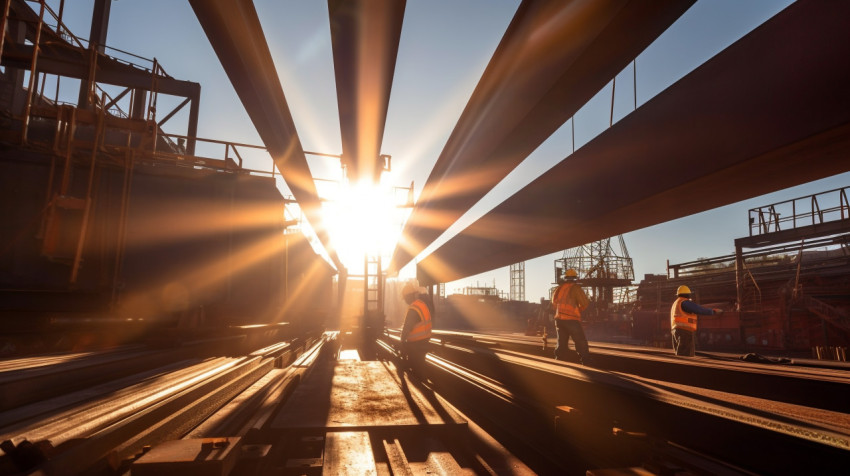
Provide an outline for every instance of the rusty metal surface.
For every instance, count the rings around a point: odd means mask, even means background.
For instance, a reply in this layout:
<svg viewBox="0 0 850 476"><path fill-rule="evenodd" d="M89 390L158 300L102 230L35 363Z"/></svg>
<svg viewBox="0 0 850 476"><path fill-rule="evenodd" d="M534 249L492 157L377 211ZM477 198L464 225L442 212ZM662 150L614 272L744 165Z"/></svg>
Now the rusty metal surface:
<svg viewBox="0 0 850 476"><path fill-rule="evenodd" d="M245 108L286 183L338 270L344 268L330 243L321 214L321 203L269 49L253 2L244 0L228 0L213 2L190 0L191 5L210 42Z"/></svg>
<svg viewBox="0 0 850 476"><path fill-rule="evenodd" d="M626 0L553 2L527 0L521 4L438 159L424 187L417 206L406 223L402 240L395 250L390 269L398 270L438 237L458 218L510 172L683 13L690 7L693 1L674 1L644 2Z"/></svg>
<svg viewBox="0 0 850 476"><path fill-rule="evenodd" d="M378 474L375 459L368 432L362 431L351 431L349 432L334 432L328 433L325 439L324 461L322 474L330 475L347 474L374 475Z"/></svg>
<svg viewBox="0 0 850 476"><path fill-rule="evenodd" d="M480 424L492 425L476 418L491 419L494 426L506 426L540 451L554 443L553 461L559 464L579 464L581 469L642 465L672 456L671 449L687 450L686 460L676 457L677 464L684 464L697 474L719 474L834 473L850 453L850 421L845 413L818 409L814 406L789 404L770 398L754 398L717 390L718 383L736 372L754 374L757 367L747 362L717 368L724 374L706 378L692 386L671 382L664 373L657 379L526 355L493 347L441 342L432 344L425 373L438 391L449 399ZM629 357L647 368L660 361L636 352ZM536 441L551 425L554 417L559 438ZM812 389L807 394L810 402L817 402L821 392ZM568 461L566 455L572 449L579 450L577 461ZM684 367L697 360L672 357ZM761 371L768 375L775 370L763 364ZM390 336L385 342L395 346L397 341ZM741 380L740 385L744 388L755 384ZM641 449L632 445L642 439Z"/></svg>
<svg viewBox="0 0 850 476"><path fill-rule="evenodd" d="M682 358L674 355L670 349L598 342L592 341L593 369L632 374L647 379L662 380L672 385L701 387L745 399L771 401L789 407L807 408L814 412L820 410L830 414L843 413L844 426L850 428L850 403L843 396L850 384L850 364L832 363L833 367L822 368L812 366L813 362L797 359L787 363L754 363L745 361L738 355L698 351L695 358ZM499 334L482 334L435 330L432 339L442 344L473 348L483 354L531 355L548 359L553 355L554 341L543 351L539 337L533 337Z"/></svg>
<svg viewBox="0 0 850 476"><path fill-rule="evenodd" d="M378 159L380 152L406 2L395 0L360 0L352 1L328 0L331 32L343 155L342 160L348 168L348 176L354 181L378 181L384 163Z"/></svg>
<svg viewBox="0 0 850 476"><path fill-rule="evenodd" d="M466 423L458 416L444 408L436 408L414 388L399 385L389 371L394 369L376 361L329 361L323 363L312 375L301 384L270 426L274 430L310 429L316 430L337 429L366 429L378 427L462 425Z"/></svg>
<svg viewBox="0 0 850 476"><path fill-rule="evenodd" d="M154 447L147 453L133 463L131 472L133 476L159 476L163 474L195 474L227 476L235 466L242 447L242 439L238 437L223 437L221 438L203 438L166 441Z"/></svg>
<svg viewBox="0 0 850 476"><path fill-rule="evenodd" d="M850 25L850 5L803 1L794 4L664 91L448 241L419 265L421 283L445 282L611 236L850 170L846 152L850 139L850 72L850 44L845 37Z"/></svg>

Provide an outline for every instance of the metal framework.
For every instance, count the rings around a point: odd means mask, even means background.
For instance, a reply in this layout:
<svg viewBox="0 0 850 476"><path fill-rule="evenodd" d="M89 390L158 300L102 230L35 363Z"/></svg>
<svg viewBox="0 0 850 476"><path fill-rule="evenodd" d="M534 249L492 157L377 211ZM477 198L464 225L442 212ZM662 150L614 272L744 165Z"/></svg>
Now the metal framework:
<svg viewBox="0 0 850 476"><path fill-rule="evenodd" d="M593 305L590 314L599 314L610 308L614 304L627 302L629 295L624 289L629 287L634 280L634 272L633 261L629 256L623 236L619 235L616 239L617 250L612 243L613 238L607 238L565 250L561 259L555 260L556 275L560 276L566 269L576 269L579 281L586 290Z"/></svg>
<svg viewBox="0 0 850 476"><path fill-rule="evenodd" d="M1 41L3 66L18 71L37 71L30 78L26 100L13 100L14 113L24 116L24 142L27 138L27 128L37 92L37 78L41 78L42 98L46 75L55 75L57 79L56 89L58 94L60 78L71 78L81 80L80 100L78 107L82 109L103 108L120 117L142 121L156 121L155 110L157 94L164 94L186 98L177 108L160 119L156 126L160 127L185 105L189 105L186 151L190 155L194 154L200 99L200 84L171 78L156 61L134 56L134 61L143 60L151 65L139 65L105 54L105 46L91 40L86 47L81 39L72 34L62 22L62 18L45 3L40 5L38 14L23 0L8 0L8 15L4 15L2 36L9 36L17 41ZM108 1L105 7L99 2L100 9L94 13L91 33L102 37L106 27L99 22L105 22L103 7L108 12ZM112 98L97 84L106 84L127 88ZM122 99L129 101L126 112L117 106ZM48 26L47 22L56 24L55 28ZM4 21L15 17L16 21Z"/></svg>
<svg viewBox="0 0 850 476"><path fill-rule="evenodd" d="M749 214L750 236L735 240L735 251L734 255L737 309L753 309L753 301L757 306L761 299L752 300L753 291L758 292L758 285L747 267L746 260L753 257L765 257L770 254L798 252L797 276L793 288L793 294L798 295L798 283L802 265L803 250L820 247L841 249L840 259L844 260L850 252L850 203L847 198L849 186L824 192L750 209ZM829 320L846 329L850 329L850 318L842 312L830 314L821 313ZM687 268L690 262L674 266L674 276L678 277L682 267ZM718 264L731 257L717 258ZM750 252L743 251L751 248Z"/></svg>
<svg viewBox="0 0 850 476"><path fill-rule="evenodd" d="M525 301L525 262L521 262L510 265L510 300L515 301Z"/></svg>

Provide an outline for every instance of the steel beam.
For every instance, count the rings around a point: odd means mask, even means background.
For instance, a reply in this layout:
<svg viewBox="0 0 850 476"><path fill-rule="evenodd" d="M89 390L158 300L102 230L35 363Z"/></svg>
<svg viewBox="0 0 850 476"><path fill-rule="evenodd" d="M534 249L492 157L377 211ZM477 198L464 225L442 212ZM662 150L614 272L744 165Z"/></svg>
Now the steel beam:
<svg viewBox="0 0 850 476"><path fill-rule="evenodd" d="M379 158L406 2L402 0L328 0L332 44L342 144L343 162L348 168L348 176L357 181L378 182L384 164Z"/></svg>
<svg viewBox="0 0 850 476"><path fill-rule="evenodd" d="M78 54L76 48L66 47L53 48L49 45L40 47L37 72L51 74L80 79L85 79L89 70L90 58L88 54ZM152 84L152 74L148 71L121 63L111 58L100 55L97 61L97 71L96 82L103 84L107 84L149 91ZM194 97L200 95L200 87L199 83L175 79L156 75L156 92L181 97ZM32 45L7 44L6 49L3 54L2 63L9 66L28 70L31 68L27 59L32 57ZM74 61L68 61L69 53L80 55Z"/></svg>
<svg viewBox="0 0 850 476"><path fill-rule="evenodd" d="M667 89L469 226L420 263L421 283L446 282L549 253L645 227L850 170L850 61L850 42L846 41L850 25L850 3L827 3L807 0L795 3Z"/></svg>
<svg viewBox="0 0 850 476"><path fill-rule="evenodd" d="M215 1L189 0L198 19L240 99L281 174L338 270L344 268L331 244L321 214L321 203L269 49L252 0L223 0Z"/></svg>
<svg viewBox="0 0 850 476"><path fill-rule="evenodd" d="M390 265L390 270L398 270L430 244L532 152L671 24L692 5L693 1L577 0L561 2L523 0L435 165L407 223Z"/></svg>

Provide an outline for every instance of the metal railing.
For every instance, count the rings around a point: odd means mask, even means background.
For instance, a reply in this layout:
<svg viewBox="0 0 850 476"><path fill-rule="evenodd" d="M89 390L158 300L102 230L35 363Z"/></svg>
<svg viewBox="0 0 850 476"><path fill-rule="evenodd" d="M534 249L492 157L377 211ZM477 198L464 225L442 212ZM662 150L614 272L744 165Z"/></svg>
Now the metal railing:
<svg viewBox="0 0 850 476"><path fill-rule="evenodd" d="M55 23L45 19L45 26L54 30L57 35L73 46L86 50L91 46L88 39L77 36L62 22L62 18L43 0L25 0L28 2L40 5L44 4L45 12ZM115 61L139 68L147 71L157 73L156 60L140 56L127 51L105 45L100 45L105 49L140 60L151 66L145 66L115 55L106 55ZM160 64L158 69L164 77L171 77L162 69Z"/></svg>
<svg viewBox="0 0 850 476"><path fill-rule="evenodd" d="M749 210L749 236L756 236L804 226L820 224L831 221L850 219L850 201L848 201L848 186L824 192L755 208Z"/></svg>

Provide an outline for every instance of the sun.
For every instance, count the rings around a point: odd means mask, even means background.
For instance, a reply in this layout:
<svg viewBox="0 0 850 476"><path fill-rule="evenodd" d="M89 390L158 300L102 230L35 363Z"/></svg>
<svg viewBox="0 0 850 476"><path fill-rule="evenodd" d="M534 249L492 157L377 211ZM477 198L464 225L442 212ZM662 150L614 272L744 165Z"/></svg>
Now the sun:
<svg viewBox="0 0 850 476"><path fill-rule="evenodd" d="M380 183L343 183L335 196L324 203L323 212L333 245L344 265L350 270L358 274L363 267L365 256L379 256L387 262L400 236L405 210L397 206L392 187L385 185L385 179Z"/></svg>

